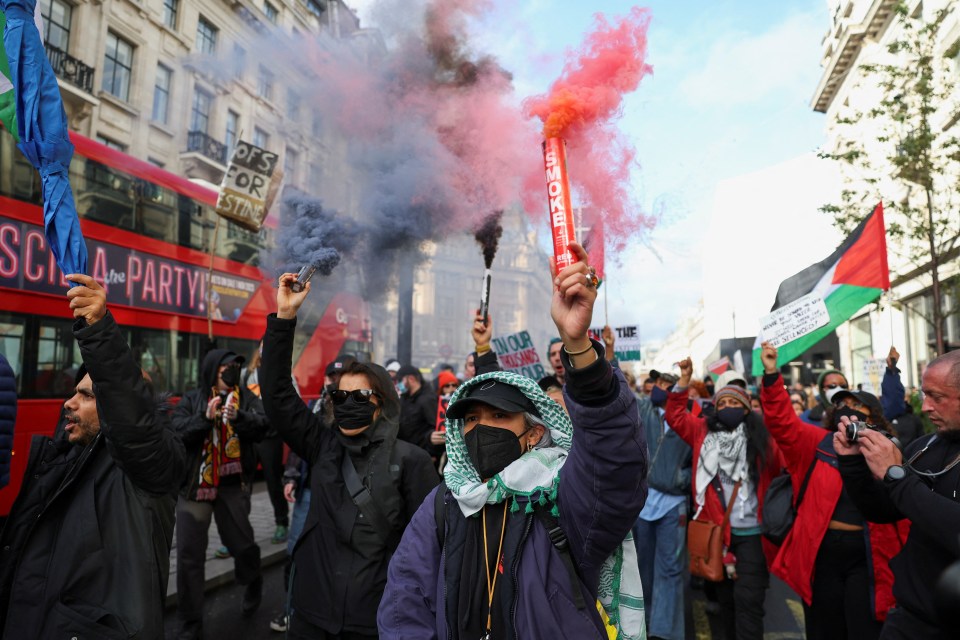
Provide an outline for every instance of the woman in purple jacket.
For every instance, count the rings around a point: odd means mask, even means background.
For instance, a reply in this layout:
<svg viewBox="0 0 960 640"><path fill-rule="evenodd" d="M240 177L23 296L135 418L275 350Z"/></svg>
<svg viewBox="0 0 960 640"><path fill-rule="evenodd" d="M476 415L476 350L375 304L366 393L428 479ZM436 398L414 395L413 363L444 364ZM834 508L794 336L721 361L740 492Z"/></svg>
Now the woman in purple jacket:
<svg viewBox="0 0 960 640"><path fill-rule="evenodd" d="M561 272L554 282L552 315L564 344L563 363L567 372L565 396L569 416L530 379L512 373L494 372L472 378L454 393L447 414L447 444L446 491L429 495L412 519L389 566L387 586L377 615L381 639L569 638L606 640L611 626L623 640L644 636L642 600L634 546L629 534L646 497L646 446L633 394L622 376L604 358L602 345L588 337L597 284L580 245L569 245L580 261Z"/></svg>

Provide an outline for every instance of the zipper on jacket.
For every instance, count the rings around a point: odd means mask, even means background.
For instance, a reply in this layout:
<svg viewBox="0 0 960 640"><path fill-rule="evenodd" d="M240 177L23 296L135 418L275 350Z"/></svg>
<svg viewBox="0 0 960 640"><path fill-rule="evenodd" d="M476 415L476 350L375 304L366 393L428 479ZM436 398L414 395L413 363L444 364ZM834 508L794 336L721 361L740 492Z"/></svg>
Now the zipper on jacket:
<svg viewBox="0 0 960 640"><path fill-rule="evenodd" d="M517 634L516 613L516 607L519 597L518 571L518 567L523 547L532 527L533 518L533 514L527 514L525 527L518 546L511 570L514 590L514 595L511 605L510 618L514 626L513 629L514 638L520 639Z"/></svg>

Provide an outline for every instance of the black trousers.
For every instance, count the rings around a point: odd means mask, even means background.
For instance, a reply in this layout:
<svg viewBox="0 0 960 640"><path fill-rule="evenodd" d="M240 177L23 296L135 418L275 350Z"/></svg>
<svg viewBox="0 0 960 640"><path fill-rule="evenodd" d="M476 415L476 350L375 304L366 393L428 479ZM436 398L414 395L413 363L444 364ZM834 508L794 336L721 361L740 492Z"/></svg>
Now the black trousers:
<svg viewBox="0 0 960 640"><path fill-rule="evenodd" d="M882 625L875 617L873 610L870 559L867 553L864 531L847 531L827 530L819 549L815 563L811 605L804 605L807 640L876 640L879 636Z"/></svg>
<svg viewBox="0 0 960 640"><path fill-rule="evenodd" d="M249 491L238 482L219 485L217 497L213 502L192 501L180 496L177 505L176 536L177 565L178 613L181 624L181 637L200 637L199 631L202 625L205 576L205 564L211 518L215 518L221 538L234 560L236 580L240 585L247 585L260 576L260 549L254 538L254 533L249 520L251 505Z"/></svg>
<svg viewBox="0 0 960 640"><path fill-rule="evenodd" d="M288 626L286 637L287 640L377 640L378 635L365 635L342 631L338 634L331 634L307 621L297 617L295 612L292 612L289 617Z"/></svg>
<svg viewBox="0 0 960 640"><path fill-rule="evenodd" d="M721 609L721 619L727 640L763 640L764 630L763 624L765 595L769 584L769 575L762 547L762 536L758 534L747 536L731 535L731 551L736 557L737 580L726 579L716 585Z"/></svg>
<svg viewBox="0 0 960 640"><path fill-rule="evenodd" d="M265 438L255 446L261 463L269 497L274 511L275 524L279 526L289 527L289 505L283 494L283 476L284 472L283 457L284 442L279 435Z"/></svg>
<svg viewBox="0 0 960 640"><path fill-rule="evenodd" d="M951 630L950 633L938 626L924 620L901 607L898 607L889 612L880 635L880 640L913 640L917 639L930 640L946 640L958 637L956 630Z"/></svg>

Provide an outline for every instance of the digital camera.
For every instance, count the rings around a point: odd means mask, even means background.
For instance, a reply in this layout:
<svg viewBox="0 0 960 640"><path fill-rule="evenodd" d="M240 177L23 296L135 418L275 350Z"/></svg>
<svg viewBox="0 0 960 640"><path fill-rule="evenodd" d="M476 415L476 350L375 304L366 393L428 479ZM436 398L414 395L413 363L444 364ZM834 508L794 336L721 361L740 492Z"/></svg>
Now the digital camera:
<svg viewBox="0 0 960 640"><path fill-rule="evenodd" d="M892 441L900 449L900 442L896 437L882 430L877 426L867 422L857 421L852 421L846 424L845 432L846 437L849 442L853 443L858 441L861 433L868 429L875 431L882 434Z"/></svg>

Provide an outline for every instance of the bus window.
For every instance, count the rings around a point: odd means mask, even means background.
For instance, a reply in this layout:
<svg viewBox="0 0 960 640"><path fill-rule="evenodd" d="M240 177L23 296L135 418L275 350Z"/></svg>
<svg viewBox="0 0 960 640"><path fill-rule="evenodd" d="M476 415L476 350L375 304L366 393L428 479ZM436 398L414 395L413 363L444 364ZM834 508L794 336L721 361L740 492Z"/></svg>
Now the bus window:
<svg viewBox="0 0 960 640"><path fill-rule="evenodd" d="M25 326L23 319L10 314L0 313L0 352L6 357L14 372L16 378L19 394L21 363L23 359L23 353Z"/></svg>
<svg viewBox="0 0 960 640"><path fill-rule="evenodd" d="M37 329L35 365L32 369L35 373L32 388L24 388L24 396L63 398L71 394L75 387L75 377L82 359L80 355L79 347L73 337L72 328L73 320L40 317Z"/></svg>

